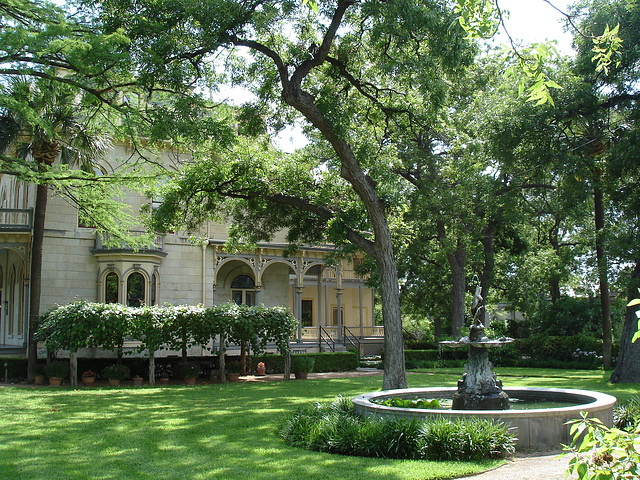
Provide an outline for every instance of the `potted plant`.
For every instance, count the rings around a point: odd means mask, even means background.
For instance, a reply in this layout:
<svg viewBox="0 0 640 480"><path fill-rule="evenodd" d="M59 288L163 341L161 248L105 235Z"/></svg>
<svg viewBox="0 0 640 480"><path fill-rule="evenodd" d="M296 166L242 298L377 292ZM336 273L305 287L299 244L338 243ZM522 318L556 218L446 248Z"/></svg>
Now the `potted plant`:
<svg viewBox="0 0 640 480"><path fill-rule="evenodd" d="M88 370L82 373L82 380L83 384L87 385L91 385L95 383L96 378L97 374L91 370Z"/></svg>
<svg viewBox="0 0 640 480"><path fill-rule="evenodd" d="M266 373L266 366L264 362L259 362L256 366L256 375L259 376L264 376Z"/></svg>
<svg viewBox="0 0 640 480"><path fill-rule="evenodd" d="M121 380L127 379L130 375L129 367L121 364L114 364L106 367L103 372L104 376L109 380L109 384L113 386L118 386Z"/></svg>
<svg viewBox="0 0 640 480"><path fill-rule="evenodd" d="M34 383L37 385L42 385L44 384L45 372L45 365L41 363L37 363L34 368Z"/></svg>
<svg viewBox="0 0 640 480"><path fill-rule="evenodd" d="M239 362L230 362L226 365L227 377L227 382L238 382L239 380L240 374L242 370L242 364Z"/></svg>
<svg viewBox="0 0 640 480"><path fill-rule="evenodd" d="M312 357L300 355L301 356L294 356L292 359L292 371L294 372L296 379L307 379L309 372L310 374L313 370L315 359Z"/></svg>
<svg viewBox="0 0 640 480"><path fill-rule="evenodd" d="M194 385L196 378L200 375L201 371L200 365L196 363L184 363L181 367L181 374L185 381L186 385Z"/></svg>
<svg viewBox="0 0 640 480"><path fill-rule="evenodd" d="M142 385L143 379L140 375L137 374L132 378L134 386L140 386Z"/></svg>
<svg viewBox="0 0 640 480"><path fill-rule="evenodd" d="M161 385L168 385L169 380L173 373L172 366L169 362L166 364L159 364L156 368L156 377L159 378Z"/></svg>
<svg viewBox="0 0 640 480"><path fill-rule="evenodd" d="M45 366L45 374L49 379L50 385L57 386L61 385L62 380L69 374L69 366L67 362L59 361L55 361L50 363Z"/></svg>

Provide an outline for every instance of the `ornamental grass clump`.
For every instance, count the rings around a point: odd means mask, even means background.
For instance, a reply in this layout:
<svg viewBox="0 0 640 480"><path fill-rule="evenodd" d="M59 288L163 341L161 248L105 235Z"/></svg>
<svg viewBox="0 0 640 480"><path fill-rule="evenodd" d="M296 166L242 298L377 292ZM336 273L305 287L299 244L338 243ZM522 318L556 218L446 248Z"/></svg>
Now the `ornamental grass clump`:
<svg viewBox="0 0 640 480"><path fill-rule="evenodd" d="M379 417L362 418L357 415L350 400L346 398L339 398L331 403L317 403L301 407L286 420L280 431L281 436L287 444L312 450L348 455L383 458L444 460L480 460L505 456L514 452L514 438L505 426L484 420L479 421L461 420L451 422L441 419L416 420Z"/></svg>

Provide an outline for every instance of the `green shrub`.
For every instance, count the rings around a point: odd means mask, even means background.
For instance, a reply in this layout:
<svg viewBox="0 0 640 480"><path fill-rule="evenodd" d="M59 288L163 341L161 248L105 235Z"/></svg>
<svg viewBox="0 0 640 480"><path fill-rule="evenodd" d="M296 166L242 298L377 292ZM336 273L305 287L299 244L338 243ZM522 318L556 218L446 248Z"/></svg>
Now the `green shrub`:
<svg viewBox="0 0 640 480"><path fill-rule="evenodd" d="M442 419L435 420L431 419L425 420L372 417L364 419L356 415L351 400L339 397L335 402L302 406L286 420L280 430L280 434L287 444L308 449L350 455L387 458L410 459L428 458L435 460L455 459L460 460L478 460L503 456L514 451L514 439L505 426L487 421L458 420L453 422Z"/></svg>
<svg viewBox="0 0 640 480"><path fill-rule="evenodd" d="M293 355L291 363L291 370L295 372L303 372L308 373L312 372L315 362L315 358L305 355Z"/></svg>
<svg viewBox="0 0 640 480"><path fill-rule="evenodd" d="M104 368L103 374L106 378L116 380L124 380L130 376L130 372L129 368L125 365L119 364L113 364L108 366Z"/></svg>
<svg viewBox="0 0 640 480"><path fill-rule="evenodd" d="M60 361L55 361L50 363L45 366L45 375L49 378L55 377L58 378L64 378L68 376L69 372L69 366L68 362Z"/></svg>
<svg viewBox="0 0 640 480"><path fill-rule="evenodd" d="M607 428L598 418L588 418L586 413L582 411L580 419L569 422L572 439L571 445L564 448L573 455L570 461L567 474L575 474L579 480L603 479L625 479L640 478L640 451L638 447L638 438L640 438L640 425L630 432L614 428Z"/></svg>
<svg viewBox="0 0 640 480"><path fill-rule="evenodd" d="M640 397L636 396L632 396L627 403L619 404L615 405L613 415L614 427L627 431L633 431L636 427L640 425Z"/></svg>

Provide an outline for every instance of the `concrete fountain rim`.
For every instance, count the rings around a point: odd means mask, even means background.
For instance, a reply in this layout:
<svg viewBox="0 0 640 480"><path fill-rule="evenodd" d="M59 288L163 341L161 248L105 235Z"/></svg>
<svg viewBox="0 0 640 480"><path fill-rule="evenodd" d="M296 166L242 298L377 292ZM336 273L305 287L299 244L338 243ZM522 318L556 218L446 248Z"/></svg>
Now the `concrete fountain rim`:
<svg viewBox="0 0 640 480"><path fill-rule="evenodd" d="M547 414L551 415L559 412L568 413L578 413L584 410L591 412L612 408L617 399L609 394L588 390L533 387L504 387L503 389L510 397L521 398L518 394L532 396L544 394L567 398L575 398L579 402L572 406L535 409L513 410L459 410L406 408L385 406L372 402L374 398L387 398L397 396L404 398L412 398L419 395L429 398L438 398L437 396L429 397L429 395L438 393L452 395L457 391L457 387L424 387L418 388L399 389L365 393L351 399L358 410L365 410L371 413L398 415L406 414L410 416L426 416L435 414L440 415L493 417L498 416L502 418L513 417L527 417L533 415L543 416Z"/></svg>

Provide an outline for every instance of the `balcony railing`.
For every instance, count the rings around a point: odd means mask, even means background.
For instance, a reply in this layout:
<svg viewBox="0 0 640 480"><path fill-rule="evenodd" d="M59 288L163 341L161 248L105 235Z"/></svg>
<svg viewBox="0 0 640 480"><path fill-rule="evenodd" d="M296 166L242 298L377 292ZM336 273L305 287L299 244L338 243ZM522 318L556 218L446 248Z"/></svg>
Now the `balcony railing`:
<svg viewBox="0 0 640 480"><path fill-rule="evenodd" d="M32 230L33 222L33 208L25 209L4 209L0 209L0 232L29 232Z"/></svg>
<svg viewBox="0 0 640 480"><path fill-rule="evenodd" d="M116 239L112 239L110 235L105 233L106 234L97 234L95 239L94 250L106 252L110 251L120 250L135 251L134 247ZM140 245L136 249L140 251L153 252L164 252L164 236L160 235L156 235L152 244ZM140 237L147 232L141 231L130 231L129 234L133 237Z"/></svg>

